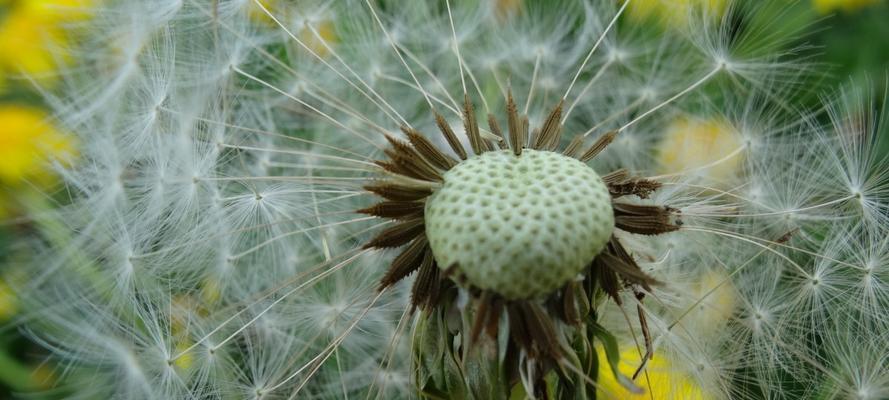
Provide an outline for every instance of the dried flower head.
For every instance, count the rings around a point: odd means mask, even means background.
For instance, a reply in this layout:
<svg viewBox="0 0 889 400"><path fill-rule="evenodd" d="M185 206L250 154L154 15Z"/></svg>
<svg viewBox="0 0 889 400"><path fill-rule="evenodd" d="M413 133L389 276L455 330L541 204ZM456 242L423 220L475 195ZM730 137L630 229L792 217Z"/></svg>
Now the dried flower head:
<svg viewBox="0 0 889 400"><path fill-rule="evenodd" d="M84 398L583 398L670 393L673 387L707 398L811 398L850 393L877 399L889 390L881 357L849 346L864 335L869 350L886 346L888 285L885 234L889 219L889 168L876 149L883 120L872 104L839 96L824 111L802 112L790 102L811 67L795 58L794 38L764 30L767 9L748 3L728 5L717 14L691 12L683 29L640 27L622 17L630 2L598 1L276 1L120 0L99 8L74 51L81 64L61 71L59 91L44 91L64 129L76 133L82 156L73 166L57 166L65 184L54 194L63 206L33 215L32 259L22 307L30 311L24 325L60 367L62 389ZM679 121L718 121L718 130L678 128ZM684 144L715 139L703 157Z"/></svg>

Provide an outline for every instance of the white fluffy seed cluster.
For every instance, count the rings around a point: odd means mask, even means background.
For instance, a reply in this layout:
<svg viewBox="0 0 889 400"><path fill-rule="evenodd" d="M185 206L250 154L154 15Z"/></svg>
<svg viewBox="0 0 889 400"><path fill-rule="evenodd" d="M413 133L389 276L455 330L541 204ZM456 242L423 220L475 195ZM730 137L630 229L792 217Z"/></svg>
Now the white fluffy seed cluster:
<svg viewBox="0 0 889 400"><path fill-rule="evenodd" d="M75 136L81 160L59 168L60 184L45 193L50 210L29 203L31 223L3 221L33 234L16 234L6 258L27 280L19 286L23 328L50 353L60 392L71 398L132 399L417 398L409 309L409 283L395 285L381 295L375 288L398 251L367 251L361 247L389 223L353 212L376 201L361 188L374 183L388 136L407 123L445 148L428 105L432 102L463 140L460 102L464 81L481 119L489 112L502 117L509 87L532 128L541 126L557 99L565 95L562 147L579 134L586 146L611 129L621 132L591 163L601 173L623 168L635 176L663 175L665 184L648 201L682 210L682 231L653 237L615 233L644 270L663 283L645 302L649 329L661 355L712 398L889 398L889 241L889 166L880 150L889 121L857 93L829 93L824 118L792 112L799 77L811 67L792 60L799 37L774 17L775 2L733 1L732 14L716 21L694 14L682 31L654 32L623 17L610 26L622 2L611 0L451 1L455 36L443 1L117 0L91 3L93 19L79 23L62 59L82 61L60 72L56 88L43 90L58 125ZM726 162L690 171L659 166L656 155L668 147L664 128L691 116L721 121L738 134L737 169L714 180L709 172ZM617 307L599 309L600 322L631 350L640 331ZM637 300L628 291L623 304L630 310Z"/></svg>
<svg viewBox="0 0 889 400"><path fill-rule="evenodd" d="M607 187L595 171L578 160L552 152L526 149L519 157L507 150L486 153L466 160L446 173L444 186L432 195L426 205L426 231L431 247L440 267L445 269L455 266L475 287L491 290L509 299L531 298L551 293L579 274L605 246L614 228L614 216Z"/></svg>

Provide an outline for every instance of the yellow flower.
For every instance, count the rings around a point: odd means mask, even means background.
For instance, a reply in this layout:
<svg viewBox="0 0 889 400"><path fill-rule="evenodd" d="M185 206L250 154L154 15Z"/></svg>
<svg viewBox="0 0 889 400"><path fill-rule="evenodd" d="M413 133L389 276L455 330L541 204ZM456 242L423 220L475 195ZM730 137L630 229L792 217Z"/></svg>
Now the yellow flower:
<svg viewBox="0 0 889 400"><path fill-rule="evenodd" d="M9 9L0 24L0 75L21 73L50 85L53 81L53 73L59 64L67 62L70 56L64 51L70 41L64 24L89 18L89 10L92 0L28 0L11 2ZM0 78L0 88L4 85Z"/></svg>
<svg viewBox="0 0 889 400"><path fill-rule="evenodd" d="M738 296L729 277L725 272L718 270L714 270L704 274L693 290L693 298L697 299L707 296L700 304L701 309L705 309L706 319L711 320L715 319L726 320L730 318L736 308L738 300Z"/></svg>
<svg viewBox="0 0 889 400"><path fill-rule="evenodd" d="M172 365L182 372L186 372L190 370L193 365L194 367L195 358L192 351L187 351L192 344L193 343L187 342L178 342L173 348L173 355L179 355L179 357L172 360Z"/></svg>
<svg viewBox="0 0 889 400"><path fill-rule="evenodd" d="M27 180L44 184L51 183L52 176L48 168L47 161L54 160L67 163L75 155L73 139L62 133L46 120L46 115L38 109L17 105L0 106L0 183L8 185L15 185Z"/></svg>
<svg viewBox="0 0 889 400"><path fill-rule="evenodd" d="M627 8L627 12L630 17L639 20L646 20L652 18L657 18L661 20L671 27L680 28L687 25L689 16L696 12L702 12L706 15L717 17L721 17L727 8L728 0L631 0ZM623 4L623 0L618 0L619 4Z"/></svg>
<svg viewBox="0 0 889 400"><path fill-rule="evenodd" d="M853 12L878 3L882 0L813 0L813 5L817 11L823 14L830 13L837 10L841 10L847 12Z"/></svg>
<svg viewBox="0 0 889 400"><path fill-rule="evenodd" d="M713 270L703 274L695 284L691 286L689 293L692 301L688 306L692 307L688 314L682 315L682 322L687 327L692 326L696 336L702 338L708 336L719 336L732 317L738 305L739 296L728 274L721 270Z"/></svg>
<svg viewBox="0 0 889 400"><path fill-rule="evenodd" d="M329 20L322 20L311 25L313 26L304 26L300 31L299 35L302 42L310 49L321 57L327 57L329 54L327 47L332 47L338 40L334 23Z"/></svg>
<svg viewBox="0 0 889 400"><path fill-rule="evenodd" d="M674 121L667 129L666 133L659 146L658 159L664 173L693 173L718 181L728 180L737 174L741 166L744 145L739 134L729 123L718 120L698 120L681 118Z"/></svg>
<svg viewBox="0 0 889 400"><path fill-rule="evenodd" d="M644 372L639 375L635 382L639 387L643 388L643 393L633 393L616 381L605 360L605 351L599 348L600 371L598 381L599 387L598 398L603 399L638 400L704 400L709 398L697 384L682 372L672 367L670 361L661 353L655 353L654 357L648 363ZM632 346L627 346L627 350L622 351L618 366L621 373L627 376L632 376L640 364L641 357L638 350Z"/></svg>
<svg viewBox="0 0 889 400"><path fill-rule="evenodd" d="M256 21L268 24L273 26L275 25L274 20L269 17L265 10L266 10L280 20L285 19L277 13L277 0L258 0L258 5L256 1L250 1L247 5L247 10L249 17Z"/></svg>
<svg viewBox="0 0 889 400"><path fill-rule="evenodd" d="M21 1L12 2L16 8L44 22L66 22L81 21L89 18L92 14L92 8L96 2L95 0L31 0Z"/></svg>

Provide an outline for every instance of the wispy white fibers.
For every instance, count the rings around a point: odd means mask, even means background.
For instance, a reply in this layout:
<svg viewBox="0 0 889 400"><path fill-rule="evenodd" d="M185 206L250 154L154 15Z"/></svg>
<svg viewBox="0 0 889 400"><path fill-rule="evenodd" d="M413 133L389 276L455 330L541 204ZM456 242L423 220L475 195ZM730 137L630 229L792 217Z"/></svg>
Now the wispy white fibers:
<svg viewBox="0 0 889 400"><path fill-rule="evenodd" d="M639 203L671 204L683 213L683 229L659 238L626 234L625 241L644 270L662 282L641 304L629 293L622 307L610 303L599 318L632 351L641 341L636 306L645 311L656 354L670 362L670 376L687 380L710 398L884 398L889 388L885 360L889 274L886 237L889 214L889 167L876 149L886 121L864 96L836 96L822 111L800 112L789 100L809 68L785 44L798 38L757 25L736 27L737 18L751 18L762 10L737 3L725 13L697 12L685 31L644 32L618 17L623 3L610 1L308 1L118 1L100 5L72 52L80 63L61 72L63 89L45 92L58 120L78 137L81 159L71 167L60 167L62 207L31 216L39 230L25 294L31 312L21 325L50 352L63 391L78 398L415 398L411 333L418 316L410 314L408 286L402 283L380 293L378 283L394 254L361 247L389 222L354 213L374 200L363 188L383 173L375 161L402 124L419 130L446 149L445 141L436 132L433 110L452 123L462 141L462 94L474 99L480 122L490 113L505 127L506 92L510 89L534 127L564 97L565 143L580 134L587 144L616 130L613 143L592 165L599 172L625 167L634 175L658 177L664 187ZM716 121L737 137L734 148L692 170L676 170L659 158L669 124L688 117ZM728 174L718 176L712 171L729 163Z"/></svg>

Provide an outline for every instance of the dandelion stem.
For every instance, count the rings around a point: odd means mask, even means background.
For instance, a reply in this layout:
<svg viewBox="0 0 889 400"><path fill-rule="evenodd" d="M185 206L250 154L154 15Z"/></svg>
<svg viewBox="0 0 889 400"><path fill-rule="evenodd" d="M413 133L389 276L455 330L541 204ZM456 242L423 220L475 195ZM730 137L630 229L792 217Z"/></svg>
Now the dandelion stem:
<svg viewBox="0 0 889 400"><path fill-rule="evenodd" d="M268 82L244 71L237 67L232 67L235 72L268 88L294 101L316 113L325 119L329 121L338 127L346 131L354 134L369 143L374 144L374 141L371 140L317 108L284 91Z"/></svg>
<svg viewBox="0 0 889 400"><path fill-rule="evenodd" d="M810 278L812 277L797 263L788 257L773 249L754 240L745 237L741 235L714 228L697 227L685 225L682 226L682 230L693 231L714 234L731 238L745 242L762 248L772 253L786 261L796 268L803 277Z"/></svg>
<svg viewBox="0 0 889 400"><path fill-rule="evenodd" d="M634 109L644 102L647 97L645 96L641 96L622 109L615 112L610 115L586 131L582 136L586 137L604 125L610 122L624 114Z"/></svg>
<svg viewBox="0 0 889 400"><path fill-rule="evenodd" d="M686 215L706 217L735 218L762 217L789 214L807 211L819 208L830 206L835 204L842 203L855 198L855 196L853 195L838 199L836 199L823 203L791 210L787 210L770 212L745 214L722 214L692 213L682 213Z"/></svg>
<svg viewBox="0 0 889 400"><path fill-rule="evenodd" d="M623 4L611 20L583 61L574 76L565 93L561 99L565 100L592 56L601 44L608 33L615 24L626 8L631 0L625 0Z"/></svg>
<svg viewBox="0 0 889 400"><path fill-rule="evenodd" d="M411 82L407 80L401 78L386 74L379 74L380 78L401 84L415 90L422 91L422 88ZM459 110L459 105L457 108L453 108L443 100L432 94L428 94L428 97L435 102L440 104L453 113L459 116L463 115Z"/></svg>
<svg viewBox="0 0 889 400"><path fill-rule="evenodd" d="M335 49L328 45L327 42L317 31L311 24L307 24L307 26L324 47L326 51L338 61L353 76L390 110L397 116L401 123L410 126L407 120L376 91L357 74L339 55L335 50ZM380 107L382 111L388 115L387 111L381 107ZM373 102L376 104L375 100L369 98Z"/></svg>
<svg viewBox="0 0 889 400"><path fill-rule="evenodd" d="M688 307L676 318L667 327L667 331L671 330L694 309L713 294L721 287L732 279L736 275L767 251L767 248L763 248L758 252L736 268L717 284L711 288L692 304Z"/></svg>
<svg viewBox="0 0 889 400"><path fill-rule="evenodd" d="M344 157L334 156L321 154L317 152L309 151L289 150L270 148L266 148L220 143L221 147L241 150L256 151L301 156L311 158L329 159L332 160L347 162L370 166L374 170L378 169L377 165L371 162L352 159Z"/></svg>
<svg viewBox="0 0 889 400"><path fill-rule="evenodd" d="M367 160L373 160L365 155L352 152L342 148L319 142L294 136L291 136L269 131L237 125L205 118L193 116L193 120L233 129L267 136L280 138L300 143L304 143L329 149L358 157ZM177 115L183 115L179 112L159 105L158 109ZM383 146L375 145L378 149L382 150Z"/></svg>
<svg viewBox="0 0 889 400"><path fill-rule="evenodd" d="M372 102L376 102L368 94L348 78L327 62L324 58L319 55L309 46L308 46L280 22L280 20L276 17L263 5L261 0L254 0L254 3L270 18L293 40L314 57L354 88L360 92ZM365 82L350 68L346 66L349 71L366 87L373 92L376 97L382 100L384 104L396 114L403 124L410 126L409 122L405 119Z"/></svg>
<svg viewBox="0 0 889 400"><path fill-rule="evenodd" d="M406 306L397 324L392 338L389 342L387 350L380 364L380 370L385 370L389 368L393 359L399 339L401 338L404 331L408 325L406 322L411 314L411 309ZM369 387L367 394L366 400L369 400L378 381L378 376L377 374ZM377 400L381 399L385 388L381 385L376 397Z"/></svg>
<svg viewBox="0 0 889 400"><path fill-rule="evenodd" d="M332 342L320 353L305 365L283 380L269 389L269 391L273 391L279 388L304 371L305 369L314 364L313 368L291 395L290 398L294 398L325 361L334 353L331 351L337 347L369 312L386 291L387 289L383 287L363 310L360 314L355 317L349 327Z"/></svg>
<svg viewBox="0 0 889 400"><path fill-rule="evenodd" d="M660 180L666 178L685 175L708 169L718 165L731 159L746 149L747 147L742 145L737 148L722 158L701 166L696 167L673 173L654 176L645 179Z"/></svg>
<svg viewBox="0 0 889 400"><path fill-rule="evenodd" d="M542 56L542 51L537 51L537 54L535 58L535 63L533 69L531 81L528 95L525 106L523 110L523 114L526 115L529 113L530 105L535 92L535 88L537 83L539 71L540 64Z"/></svg>
<svg viewBox="0 0 889 400"><path fill-rule="evenodd" d="M385 27L378 15L370 0L364 0L369 9L374 19L386 37L394 52L399 59L401 63L412 78L417 86L418 89L424 97L431 110L435 109L427 91L423 88L415 74L408 65L398 49L396 43L389 32ZM409 127L411 127L409 123L404 123Z"/></svg>
<svg viewBox="0 0 889 400"><path fill-rule="evenodd" d="M377 217L370 216L368 217L364 217L322 225L316 225L309 228L283 233L260 243L242 252L230 257L231 260L236 260L257 251L270 244L280 240L291 236L316 230L319 230L346 224L366 221L374 219Z"/></svg>
<svg viewBox="0 0 889 400"><path fill-rule="evenodd" d="M440 79L418 56L404 46L399 46L399 49L403 52L426 73L428 77L434 81L441 91L447 97L451 104L451 107L447 107L459 116L462 114L458 111L461 107L455 99L453 98Z"/></svg>
<svg viewBox="0 0 889 400"><path fill-rule="evenodd" d="M581 91L569 107L562 119L562 121L566 121L572 112L574 108L578 105L585 95L594 84L603 76L605 71L612 65L614 61L610 59L600 67L595 74L582 89Z"/></svg>
<svg viewBox="0 0 889 400"><path fill-rule="evenodd" d="M625 130L639 121L645 118L658 110L680 98L696 89L708 81L714 76L720 72L726 67L722 64L718 64L715 68L685 89L647 111L637 117L628 123L619 128L617 131L619 133Z"/></svg>
<svg viewBox="0 0 889 400"><path fill-rule="evenodd" d="M459 43L457 38L450 2L450 0L446 0L446 6L451 29L452 34L452 38L454 42L454 51L457 57L459 67L461 82L463 93L465 96L467 93L467 89L464 74L462 57L460 52Z"/></svg>
<svg viewBox="0 0 889 400"><path fill-rule="evenodd" d="M361 250L352 256L310 279L285 293L274 301L246 323L225 339L212 347L219 348L242 332L273 308L289 296L343 268L354 261L360 256L370 251L368 250ZM249 309L251 307L247 306L225 320L216 327L193 344L172 357L169 361L175 361L191 351L203 343L216 333ZM272 291L254 301L252 304L256 304L260 301L275 293Z"/></svg>

